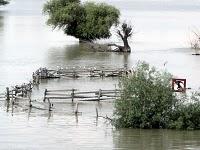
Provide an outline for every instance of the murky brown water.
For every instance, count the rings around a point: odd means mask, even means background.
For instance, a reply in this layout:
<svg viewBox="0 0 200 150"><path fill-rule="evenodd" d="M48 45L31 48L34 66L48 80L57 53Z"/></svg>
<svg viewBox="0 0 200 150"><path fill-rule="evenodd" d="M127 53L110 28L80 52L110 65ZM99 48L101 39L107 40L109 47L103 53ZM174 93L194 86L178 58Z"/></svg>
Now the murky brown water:
<svg viewBox="0 0 200 150"><path fill-rule="evenodd" d="M122 16L121 20L129 20L135 25L136 31L135 36L131 39L132 53L127 55L123 54L105 53L96 53L86 49L75 39L71 37L67 37L60 31L53 31L45 25L45 18L42 14L41 9L45 0L12 0L11 4L3 8L0 8L0 91L4 91L5 87L29 81L33 72L40 67L51 67L55 68L59 66L65 67L70 66L79 66L122 67L126 63L130 68L139 60L144 60L161 69L168 70L178 77L187 78L188 86L194 89L199 88L200 61L199 57L191 55L193 53L190 49L186 48L188 43L188 34L192 28L200 26L200 22L197 18L200 14L200 6L199 1L195 0L173 1L166 1L128 0L125 2L121 0L112 0L106 1L120 8L122 12ZM74 114L75 105L70 102L60 103L55 103L53 111L34 109L36 108L29 109L25 105L7 109L7 105L4 101L0 101L0 149L17 149L21 150L30 149L116 149L158 150L163 149L177 150L190 149L200 150L200 131L151 130L125 129L116 130L112 127L109 122L102 118L96 119L96 114L95 109L98 108L100 115L107 116L112 116L113 106L113 102L83 102L79 104L79 111L83 112L76 117ZM34 99L41 100L45 88L63 89L64 88L78 88L82 90L98 89L100 88L109 89L113 89L118 80L112 78L103 80L99 79L95 79L81 78L76 80L62 79L43 81L39 88L35 88L33 93ZM114 35L110 41L119 41ZM167 62L166 66L162 65Z"/></svg>

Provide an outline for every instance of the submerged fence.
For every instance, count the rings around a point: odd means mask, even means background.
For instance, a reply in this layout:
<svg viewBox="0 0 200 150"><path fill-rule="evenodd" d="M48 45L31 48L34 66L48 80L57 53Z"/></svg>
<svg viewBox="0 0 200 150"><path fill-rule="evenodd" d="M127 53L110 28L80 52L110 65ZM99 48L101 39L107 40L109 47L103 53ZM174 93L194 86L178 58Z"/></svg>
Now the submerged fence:
<svg viewBox="0 0 200 150"><path fill-rule="evenodd" d="M120 96L120 91L119 89L111 90L107 90L101 89L93 91L80 91L76 89L70 89L62 90L64 89L54 90L56 89L52 90L45 89L44 94L43 101L32 100L31 97L31 91L28 92L30 93L22 94L24 93L22 89L18 89L18 91L14 90L11 90L10 92L9 88L7 88L7 92L4 94L0 94L5 101L7 101L8 105L11 102L12 105L18 105L21 103L25 103L26 101L26 106L30 107L34 107L43 110L47 110L51 111L53 106L53 103L57 103L62 102L60 103L67 102L72 102L76 101L76 105L77 105L75 113L78 113L78 105L79 101L97 101L114 100ZM46 108L41 108L35 107L39 104L40 106L44 106Z"/></svg>
<svg viewBox="0 0 200 150"><path fill-rule="evenodd" d="M44 93L44 102L47 99L51 100L54 99L54 100L57 99L61 100L62 99L67 100L71 100L73 102L74 100L83 101L99 101L103 100L116 99L118 96L119 98L120 90L117 89L113 90L104 90L100 89L95 91L79 91L76 89L58 90L48 90L46 89Z"/></svg>
<svg viewBox="0 0 200 150"><path fill-rule="evenodd" d="M63 78L67 77L68 78L91 77L99 77L103 78L110 77L119 77L126 76L130 74L134 74L132 70L128 70L127 67L121 68L116 68L114 69L110 68L106 68L96 69L95 67L91 68L77 68L71 67L73 68L60 68L56 70L44 68L40 68L33 73L32 77L32 81L28 82L30 83L25 83L21 85L16 85L11 87L7 87L4 93L0 93L0 101L6 101L9 105L11 104L12 106L16 105L18 106L23 103L27 103L26 104L25 106L38 108L37 105L43 106L46 108L40 108L38 109L45 110L52 110L53 104L53 103L66 102L72 102L76 101L77 105L77 111L75 112L78 112L78 105L79 101L99 101L114 100L120 96L120 92L122 92L118 89L110 90L103 89L86 91L80 91L77 89L45 89L44 94L44 96L41 101L31 99L32 90L34 86L39 86L41 80L45 79L56 78ZM98 113L97 111L97 115L98 117Z"/></svg>
<svg viewBox="0 0 200 150"><path fill-rule="evenodd" d="M55 70L44 68L40 68L33 73L33 81L36 82L40 79L58 78L65 77L73 78L86 77L121 77L125 75L129 75L127 74L132 73L134 72L132 70L128 70L127 67L123 67L125 68L106 69L86 68L81 68L76 69L76 68L61 69Z"/></svg>

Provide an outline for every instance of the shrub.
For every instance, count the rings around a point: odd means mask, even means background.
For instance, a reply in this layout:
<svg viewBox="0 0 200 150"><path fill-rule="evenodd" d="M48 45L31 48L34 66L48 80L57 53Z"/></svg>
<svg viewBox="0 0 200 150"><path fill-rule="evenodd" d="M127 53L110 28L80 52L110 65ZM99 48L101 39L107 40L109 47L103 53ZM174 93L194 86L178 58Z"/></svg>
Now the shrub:
<svg viewBox="0 0 200 150"><path fill-rule="evenodd" d="M158 71L153 67L150 67L148 63L143 62L139 62L136 67L134 75L127 77L123 77L120 81L119 85L121 89L121 95L119 99L115 101L114 121L114 125L119 128L123 127L140 128L177 128L182 129L191 128L195 129L199 128L200 124L200 104L196 95L192 95L193 100L190 104L188 101L188 96L183 94L184 95L178 95L172 91L171 86L171 79L172 75L170 73Z"/></svg>
<svg viewBox="0 0 200 150"><path fill-rule="evenodd" d="M189 97L183 98L182 103L181 102L178 106L177 104L175 111L173 111L171 119L169 124L169 128L178 129L200 129L200 106L199 97L199 93L195 92L196 93L193 93L191 97Z"/></svg>

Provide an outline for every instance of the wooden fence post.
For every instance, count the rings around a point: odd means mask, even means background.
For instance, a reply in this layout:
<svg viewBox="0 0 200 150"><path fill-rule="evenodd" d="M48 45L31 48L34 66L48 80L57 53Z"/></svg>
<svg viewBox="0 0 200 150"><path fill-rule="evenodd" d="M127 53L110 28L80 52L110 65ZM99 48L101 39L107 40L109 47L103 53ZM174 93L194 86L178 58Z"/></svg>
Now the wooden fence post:
<svg viewBox="0 0 200 150"><path fill-rule="evenodd" d="M96 117L98 118L99 117L98 112L97 106L96 108Z"/></svg>
<svg viewBox="0 0 200 150"><path fill-rule="evenodd" d="M32 107L31 95L31 91L27 91L27 95L29 102L29 107Z"/></svg>
<svg viewBox="0 0 200 150"><path fill-rule="evenodd" d="M32 102L30 98L29 101L29 107L32 107Z"/></svg>
<svg viewBox="0 0 200 150"><path fill-rule="evenodd" d="M10 96L9 89L10 88L6 87L6 100L9 101L10 100Z"/></svg>
<svg viewBox="0 0 200 150"><path fill-rule="evenodd" d="M99 89L98 97L98 101L100 101L100 99L102 96L102 91L103 90Z"/></svg>
<svg viewBox="0 0 200 150"><path fill-rule="evenodd" d="M76 78L77 76L77 74L75 70L73 68L73 78Z"/></svg>
<svg viewBox="0 0 200 150"><path fill-rule="evenodd" d="M78 107L79 103L77 101L75 111L75 115L79 114L78 113Z"/></svg>
<svg viewBox="0 0 200 150"><path fill-rule="evenodd" d="M45 102L47 93L47 89L45 89L44 93L44 97L43 102Z"/></svg>
<svg viewBox="0 0 200 150"><path fill-rule="evenodd" d="M11 95L12 93L11 97L12 95L11 99L12 101L12 105L14 105L14 95L13 91L15 90L12 90Z"/></svg>
<svg viewBox="0 0 200 150"><path fill-rule="evenodd" d="M103 70L99 73L101 75L99 76L103 78L105 75L104 71Z"/></svg>
<svg viewBox="0 0 200 150"><path fill-rule="evenodd" d="M49 111L52 111L52 109L53 103L52 105L49 99L50 98L47 98L49 106Z"/></svg>
<svg viewBox="0 0 200 150"><path fill-rule="evenodd" d="M74 94L75 89L72 89L72 94L71 92L72 99L72 103L74 101L74 97L75 93Z"/></svg>

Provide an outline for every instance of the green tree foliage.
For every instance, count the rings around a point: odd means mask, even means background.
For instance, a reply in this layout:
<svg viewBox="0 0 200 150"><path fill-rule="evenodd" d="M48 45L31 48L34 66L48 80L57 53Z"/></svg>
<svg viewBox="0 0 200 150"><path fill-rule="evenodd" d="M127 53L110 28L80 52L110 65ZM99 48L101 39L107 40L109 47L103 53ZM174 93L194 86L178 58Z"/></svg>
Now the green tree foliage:
<svg viewBox="0 0 200 150"><path fill-rule="evenodd" d="M114 123L116 127L147 128L166 128L189 129L200 129L200 104L198 94L189 97L185 95L181 96L174 93L171 88L171 74L164 72L158 72L155 68L151 68L148 64L143 62L138 64L135 70L135 75L121 79L120 84L121 90L122 88L121 96L115 103L114 119ZM187 101L190 99L192 102Z"/></svg>
<svg viewBox="0 0 200 150"><path fill-rule="evenodd" d="M186 98L182 98L179 103L180 104L176 105L175 109L172 114L171 116L171 120L169 126L170 128L177 129L200 129L200 97L200 93L196 92L194 93L193 93L191 97L187 96ZM184 103L186 104L183 104Z"/></svg>
<svg viewBox="0 0 200 150"><path fill-rule="evenodd" d="M47 23L47 24L52 26L54 28L58 28L63 29L66 34L69 35L73 36L82 40L92 41L98 39L111 37L109 36L111 35L110 30L111 26L118 23L118 19L120 14L119 10L112 6L108 5L104 3L96 4L97 3L88 2L81 4L79 0L49 0L44 6L44 13L48 15L49 17Z"/></svg>
<svg viewBox="0 0 200 150"><path fill-rule="evenodd" d="M0 5L5 5L9 3L7 0L0 0Z"/></svg>

